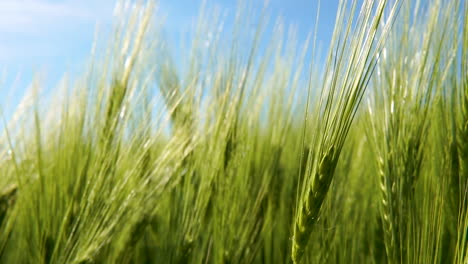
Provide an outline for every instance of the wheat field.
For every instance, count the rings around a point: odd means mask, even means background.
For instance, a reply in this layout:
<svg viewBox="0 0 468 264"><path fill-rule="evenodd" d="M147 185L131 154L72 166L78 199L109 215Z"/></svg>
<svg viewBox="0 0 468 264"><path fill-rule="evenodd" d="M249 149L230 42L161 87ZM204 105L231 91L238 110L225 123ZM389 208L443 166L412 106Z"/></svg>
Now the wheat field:
<svg viewBox="0 0 468 264"><path fill-rule="evenodd" d="M1 111L3 128L0 134L0 263L377 263L468 263L468 3L462 0L388 0L340 1L331 42L324 52L318 49L316 29L306 41L300 41L289 27L277 21L272 32L266 31L268 8L251 17L240 7L232 29L214 30L224 22L207 9L200 14L196 33L183 57L164 35L165 23L160 24L156 1L137 1L133 8L121 14L103 56L92 54L85 72L71 81L47 88L35 79L11 117ZM210 32L216 32L209 48L203 45L203 37ZM311 16L320 21L320 12L310 10ZM257 27L249 32L252 19Z"/></svg>

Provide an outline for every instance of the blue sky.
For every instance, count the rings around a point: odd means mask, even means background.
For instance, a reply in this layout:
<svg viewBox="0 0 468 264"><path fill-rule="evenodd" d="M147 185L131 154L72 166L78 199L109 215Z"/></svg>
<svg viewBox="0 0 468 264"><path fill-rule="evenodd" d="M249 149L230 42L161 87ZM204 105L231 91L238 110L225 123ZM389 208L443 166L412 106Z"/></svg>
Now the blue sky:
<svg viewBox="0 0 468 264"><path fill-rule="evenodd" d="M65 72L77 73L84 69L86 60L90 52L97 27L99 40L103 41L105 35L112 30L113 14L116 0L108 0L0 0L0 93L4 99L6 91L14 89L13 93L18 97L30 82L34 73L40 74L43 84L50 86L57 82ZM280 15L286 24L295 24L298 28L299 38L304 39L313 28L318 0L269 0L268 11L272 21ZM159 5L159 12L167 17L165 25L166 31L176 39L181 35L189 33L200 9L202 0L160 0ZM322 0L321 15L318 36L319 41L327 45L332 32L338 0ZM234 15L237 4L237 0L207 0L208 7L217 6L226 12L228 17ZM259 13L264 0L253 1L253 11Z"/></svg>

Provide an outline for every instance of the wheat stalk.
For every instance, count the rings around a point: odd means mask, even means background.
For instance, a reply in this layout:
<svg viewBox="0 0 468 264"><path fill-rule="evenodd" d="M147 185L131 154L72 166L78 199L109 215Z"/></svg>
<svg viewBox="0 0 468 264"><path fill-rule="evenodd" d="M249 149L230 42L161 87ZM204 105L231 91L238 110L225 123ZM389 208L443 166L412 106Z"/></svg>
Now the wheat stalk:
<svg viewBox="0 0 468 264"><path fill-rule="evenodd" d="M318 220L321 207L329 189L338 160L339 156L355 114L375 65L378 53L395 16L398 5L398 0L391 10L387 21L383 22L383 15L387 2L364 1L355 30L350 29L353 22L353 15L357 2L353 0L350 11L346 9L346 3L341 1L338 14L330 52L327 62L327 69L324 75L321 94L316 123L317 131L312 140L315 149L313 154L314 160L309 160L297 210L294 228L294 233L292 245L292 260L296 263L300 262L313 229ZM376 4L375 14L372 11ZM346 29L342 27L347 24Z"/></svg>

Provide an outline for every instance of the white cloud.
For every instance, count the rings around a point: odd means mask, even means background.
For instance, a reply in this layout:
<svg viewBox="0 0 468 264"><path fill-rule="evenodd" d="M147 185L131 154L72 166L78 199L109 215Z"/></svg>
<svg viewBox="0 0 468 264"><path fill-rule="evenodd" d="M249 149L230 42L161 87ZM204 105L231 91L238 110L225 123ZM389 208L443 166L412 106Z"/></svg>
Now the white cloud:
<svg viewBox="0 0 468 264"><path fill-rule="evenodd" d="M92 1L63 1L37 0L0 0L0 33L37 33L42 32L47 29L60 27L75 23L89 22L93 23L98 20L104 18L102 4L100 8L95 8Z"/></svg>
<svg viewBox="0 0 468 264"><path fill-rule="evenodd" d="M44 61L54 57L81 53L90 46L90 39L94 35L95 23L109 25L112 19L112 11L115 0L103 0L97 1L89 0L0 0L0 64L7 63L11 65L22 61L26 63L39 60Z"/></svg>

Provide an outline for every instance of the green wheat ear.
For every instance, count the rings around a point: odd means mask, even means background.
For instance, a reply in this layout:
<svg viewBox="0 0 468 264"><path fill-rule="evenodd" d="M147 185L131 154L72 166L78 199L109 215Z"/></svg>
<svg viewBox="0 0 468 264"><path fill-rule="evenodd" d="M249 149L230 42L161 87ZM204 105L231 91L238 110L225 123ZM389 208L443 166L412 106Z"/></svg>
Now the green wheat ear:
<svg viewBox="0 0 468 264"><path fill-rule="evenodd" d="M387 1L364 1L355 29L350 27L353 22L353 15L357 5L357 1L353 1L349 11L346 3L341 2L336 23L322 84L322 91L318 108L316 128L311 144L314 148L314 160L309 162L307 171L312 173L305 176L300 196L294 226L294 232L291 257L294 263L299 263L303 256L312 231L320 216L320 210L329 190L341 151L355 114L377 61L377 55L395 17L398 4L398 0L393 7L387 21L383 22L383 14L387 4Z"/></svg>

